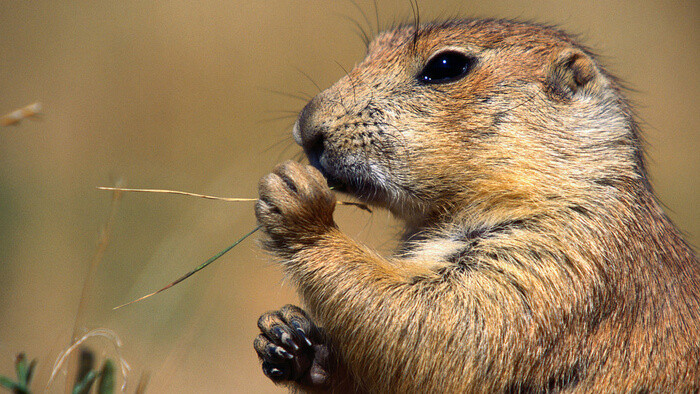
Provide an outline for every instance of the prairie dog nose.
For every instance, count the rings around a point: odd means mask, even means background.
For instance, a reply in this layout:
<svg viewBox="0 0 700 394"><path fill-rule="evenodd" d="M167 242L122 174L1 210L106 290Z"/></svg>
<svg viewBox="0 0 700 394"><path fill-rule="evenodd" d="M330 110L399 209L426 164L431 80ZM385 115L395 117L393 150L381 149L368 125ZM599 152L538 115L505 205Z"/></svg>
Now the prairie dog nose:
<svg viewBox="0 0 700 394"><path fill-rule="evenodd" d="M315 97L308 103L300 113L298 118L294 125L292 132L295 142L304 148L307 152L322 144L323 140L323 135L320 127L314 125L313 116L317 107L317 101Z"/></svg>

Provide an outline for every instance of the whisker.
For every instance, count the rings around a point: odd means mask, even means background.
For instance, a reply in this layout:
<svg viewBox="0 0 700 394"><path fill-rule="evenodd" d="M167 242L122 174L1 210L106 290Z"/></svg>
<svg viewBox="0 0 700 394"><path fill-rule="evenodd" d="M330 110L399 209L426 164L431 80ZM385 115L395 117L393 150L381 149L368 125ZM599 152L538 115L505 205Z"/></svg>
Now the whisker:
<svg viewBox="0 0 700 394"><path fill-rule="evenodd" d="M368 17L364 10L363 10L355 0L350 0L350 1L353 5L360 13L367 25L369 29L369 34L374 35L373 29Z"/></svg>

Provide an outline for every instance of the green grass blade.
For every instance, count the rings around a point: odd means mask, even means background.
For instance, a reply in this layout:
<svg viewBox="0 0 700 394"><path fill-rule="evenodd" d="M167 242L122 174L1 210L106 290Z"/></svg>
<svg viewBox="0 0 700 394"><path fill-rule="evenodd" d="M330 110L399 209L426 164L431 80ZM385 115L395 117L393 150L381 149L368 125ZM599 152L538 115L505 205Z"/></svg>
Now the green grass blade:
<svg viewBox="0 0 700 394"><path fill-rule="evenodd" d="M115 310L135 303L151 297L168 289L174 286L200 271L218 259L233 248L239 244L244 240L262 228L258 226L239 239L231 245L207 260L196 268L177 279L169 284L158 290L146 295L129 302L113 308Z"/></svg>
<svg viewBox="0 0 700 394"><path fill-rule="evenodd" d="M28 368L25 353L21 353L17 355L15 363L15 367L17 379L17 382L22 385L25 385L26 383Z"/></svg>
<svg viewBox="0 0 700 394"><path fill-rule="evenodd" d="M114 365L111 360L107 359L104 364L100 373L100 378L98 383L97 392L100 394L113 394L114 390L115 381L114 374Z"/></svg>
<svg viewBox="0 0 700 394"><path fill-rule="evenodd" d="M81 381L76 383L72 390L72 394L88 394L93 383L98 376L99 376L99 372L92 370L91 369L84 377Z"/></svg>
<svg viewBox="0 0 700 394"><path fill-rule="evenodd" d="M29 365L27 371L26 376L25 387L29 387L34 372L37 364L37 360L32 360Z"/></svg>
<svg viewBox="0 0 700 394"><path fill-rule="evenodd" d="M0 386L8 389L9 390L16 391L22 388L18 383L11 380L10 378L0 375Z"/></svg>

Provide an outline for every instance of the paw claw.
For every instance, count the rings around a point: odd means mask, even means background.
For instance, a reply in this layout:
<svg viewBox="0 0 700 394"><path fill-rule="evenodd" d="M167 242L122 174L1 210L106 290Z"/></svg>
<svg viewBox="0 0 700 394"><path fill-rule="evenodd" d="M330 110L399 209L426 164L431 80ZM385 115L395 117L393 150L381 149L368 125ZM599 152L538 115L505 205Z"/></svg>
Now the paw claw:
<svg viewBox="0 0 700 394"><path fill-rule="evenodd" d="M284 374L283 373L281 370L275 368L271 368L270 371L270 375L277 377L278 377Z"/></svg>
<svg viewBox="0 0 700 394"><path fill-rule="evenodd" d="M274 365L268 362L263 362L262 368L265 375L271 379L275 381L280 381L288 377L289 373L285 368L278 365Z"/></svg>
<svg viewBox="0 0 700 394"><path fill-rule="evenodd" d="M280 356L287 359L293 359L294 357L294 356L283 348L281 347L277 347L275 350L276 353Z"/></svg>
<svg viewBox="0 0 700 394"><path fill-rule="evenodd" d="M299 346L294 342L290 334L286 332L280 328L278 328L273 331L280 332L281 332L280 339L283 344L291 348L295 352L299 350Z"/></svg>
<svg viewBox="0 0 700 394"><path fill-rule="evenodd" d="M298 323L294 322L291 323L299 337L302 338L307 346L312 346L312 343L307 336L304 330L300 327Z"/></svg>

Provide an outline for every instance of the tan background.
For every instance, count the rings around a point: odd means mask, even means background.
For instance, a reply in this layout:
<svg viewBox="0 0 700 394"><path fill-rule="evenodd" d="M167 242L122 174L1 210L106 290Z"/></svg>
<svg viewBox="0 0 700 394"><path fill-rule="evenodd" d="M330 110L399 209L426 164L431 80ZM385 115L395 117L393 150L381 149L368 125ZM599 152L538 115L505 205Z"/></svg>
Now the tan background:
<svg viewBox="0 0 700 394"><path fill-rule="evenodd" d="M11 374L13 355L23 349L41 362L34 389L43 389L55 358L68 344L89 262L95 250L99 229L107 216L111 194L94 189L122 176L130 187L172 188L226 196L255 197L256 181L276 163L299 153L289 137L290 125L303 102L270 91L309 96L318 90L303 72L324 88L345 73L337 63L349 69L365 52L347 16L363 24L362 16L349 0L337 1L265 1L79 2L3 2L0 13L0 114L38 100L47 108L43 119L0 130L0 373ZM274 265L249 241L197 276L155 298L123 310L111 311L111 307L162 285L217 252L255 225L251 204L214 202L183 197L131 194L124 197L112 236L79 328L81 333L104 326L122 337L124 358L131 363L130 392L142 371L151 371L150 392L272 392L277 389L263 377L251 346L259 313L297 299ZM424 1L420 1L422 19L459 15L506 17L554 23L578 34L601 55L609 68L636 90L630 94L644 122L652 180L671 217L695 244L700 234L698 175L700 169L698 91L700 5L696 2L614 1ZM352 208L339 208L340 225L355 237L386 250L397 228L382 211L370 215ZM378 0L381 25L411 19L409 0ZM106 355L115 357L108 341L99 339L89 342ZM374 17L371 0L358 0L360 7ZM61 392L61 378L50 391Z"/></svg>

